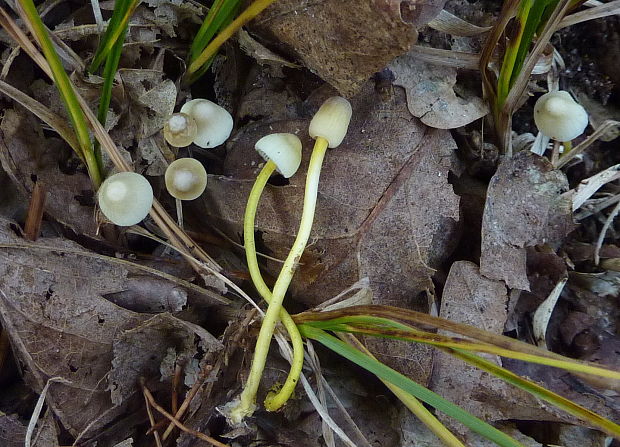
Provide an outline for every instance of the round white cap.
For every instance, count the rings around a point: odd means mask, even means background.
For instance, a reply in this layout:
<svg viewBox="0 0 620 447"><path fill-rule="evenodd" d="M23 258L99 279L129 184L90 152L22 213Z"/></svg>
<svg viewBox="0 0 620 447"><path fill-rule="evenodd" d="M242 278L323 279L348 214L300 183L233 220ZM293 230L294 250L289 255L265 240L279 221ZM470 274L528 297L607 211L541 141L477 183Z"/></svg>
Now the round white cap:
<svg viewBox="0 0 620 447"><path fill-rule="evenodd" d="M129 226L137 224L147 216L151 208L153 201L153 190L146 178L139 174L132 172L121 172L108 177L101 186L98 192L98 198L99 206L103 214L113 223L119 226Z"/></svg>
<svg viewBox="0 0 620 447"><path fill-rule="evenodd" d="M233 119L229 112L215 103L205 99L194 99L184 104L181 109L181 113L185 113L193 118L197 126L197 132L195 137L193 143L203 148L212 148L221 145L227 140L231 133L233 128Z"/></svg>
<svg viewBox="0 0 620 447"><path fill-rule="evenodd" d="M205 168L198 160L191 158L180 158L170 164L165 173L165 184L168 191L173 197L182 200L192 200L198 198L204 191L207 184L207 174Z"/></svg>
<svg viewBox="0 0 620 447"><path fill-rule="evenodd" d="M288 133L274 133L263 137L254 145L257 151L266 161L271 160L276 166L279 173L285 177L289 178L294 175L300 166L302 154L302 144L300 140L296 135Z"/></svg>
<svg viewBox="0 0 620 447"><path fill-rule="evenodd" d="M352 107L347 99L340 97L331 97L323 103L312 119L309 128L309 133L312 138L322 137L326 139L330 148L334 148L340 145L346 135L352 114Z"/></svg>
<svg viewBox="0 0 620 447"><path fill-rule="evenodd" d="M568 92L564 91L554 91L542 95L537 101L534 108L534 118L536 125L541 133L553 139L564 142L572 140L583 133L588 124L588 116L586 111L581 105L576 102Z"/></svg>

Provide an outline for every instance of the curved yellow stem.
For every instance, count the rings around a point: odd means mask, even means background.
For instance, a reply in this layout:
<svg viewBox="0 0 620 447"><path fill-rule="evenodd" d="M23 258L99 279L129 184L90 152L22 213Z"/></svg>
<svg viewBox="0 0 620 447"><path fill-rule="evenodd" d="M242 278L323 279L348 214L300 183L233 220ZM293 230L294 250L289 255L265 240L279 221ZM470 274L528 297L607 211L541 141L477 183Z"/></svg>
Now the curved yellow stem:
<svg viewBox="0 0 620 447"><path fill-rule="evenodd" d="M268 161L257 177L249 196L244 217L244 244L248 268L254 285L259 293L267 303L271 303L272 295L271 290L263 280L258 263L255 244L254 234L255 218L259 201L265 186L268 180L277 167L272 161ZM267 411L276 411L286 403L292 394L297 383L303 366L304 354L303 340L296 325L286 310L281 308L279 316L289 335L293 348L293 357L290 370L287 379L278 393L269 393L264 403Z"/></svg>
<svg viewBox="0 0 620 447"><path fill-rule="evenodd" d="M262 375L274 330L277 323L283 300L296 269L297 264L302 255L311 232L316 204L321 167L328 144L326 139L318 136L313 150L307 174L303 210L298 234L281 270L273 289L272 298L270 302L258 336L253 361L247 382L238 402L229 411L229 417L234 424L242 421L244 417L251 414L255 407L255 399Z"/></svg>

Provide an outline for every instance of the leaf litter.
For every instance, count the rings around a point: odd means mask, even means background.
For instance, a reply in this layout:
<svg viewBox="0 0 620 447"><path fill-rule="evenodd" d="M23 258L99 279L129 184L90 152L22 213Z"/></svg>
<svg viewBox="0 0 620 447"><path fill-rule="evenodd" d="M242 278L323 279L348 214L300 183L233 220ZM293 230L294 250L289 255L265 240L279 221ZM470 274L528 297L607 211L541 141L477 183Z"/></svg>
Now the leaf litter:
<svg viewBox="0 0 620 447"><path fill-rule="evenodd" d="M205 200L191 206L189 225L224 230L230 239L238 242L247 194L262 162L252 149L256 140L268 132L287 131L299 135L306 148L312 144L305 131L309 119L322 100L338 91L351 97L355 113L347 141L327 154L313 235L290 291L295 305L316 306L360 283L352 299L431 312L500 334L505 331L527 340L531 335L531 317L568 269L568 281L548 313L547 344L553 351L613 364L617 341L613 300L619 287L613 268L614 251L603 245L603 273L592 268L590 255L580 259L564 252L567 235L576 227L572 220L573 191L563 194L577 182L599 174L588 161L597 148L583 154L588 175L565 176L542 158L523 152L501 162L485 193L484 211L467 209L465 221L453 183L467 170L476 177L476 167L457 155L473 123L487 113L483 100L460 84L469 74L420 61L411 49L421 31L425 45L442 41L424 26L441 15L445 2L374 0L349 6L337 1L279 0L238 36L238 43L250 59L231 43L214 65L215 95L236 117L237 129L227 146L210 154L197 151L211 173ZM131 445L146 423L136 381L145 376L151 389L167 399L176 364L184 364L183 381L188 388L215 359L216 370L192 407L189 425L206 432L213 427L214 410L243 379L252 336L231 342L245 320L233 307L210 314L214 296L196 301L196 287L101 258L79 256L85 249L65 239L45 239L41 243L57 250L1 249L0 317L28 383L38 392L53 375L70 382L51 383L46 401L50 409L41 421L58 421L71 436L86 440L99 435L102 445ZM174 157L159 134L164 118L193 93L179 83L187 45L205 10L195 2L151 0L137 8L129 30L107 125L114 139L140 172L159 177ZM557 444L602 445L601 434L558 422L579 423L488 376L430 348L390 341L367 340L370 347L390 365L504 429L526 445L540 445L523 426L505 420L555 421ZM30 196L34 175L49 188L46 216L82 237L97 238L89 182L61 141L18 106L3 107L0 146L2 166L21 195ZM420 438L422 432L381 389L377 395L350 370L327 361L322 371L370 442L386 445L438 445ZM308 161L305 153L301 173L287 182L277 178L266 188L256 221L260 250L278 260L284 257L294 238L303 194L303 177ZM609 385L514 361L503 364L613 419L617 414L617 396ZM252 438L257 430L284 444L320 445L321 421L300 392L285 414L262 416L242 436ZM98 30L87 4L70 17L62 17L53 31L78 51L78 59L88 60ZM493 21L493 8L480 1L447 3L450 10L482 27ZM61 116L65 115L52 85L35 79L28 92ZM243 278L243 266L219 239L211 248L232 274ZM81 94L95 107L101 79L72 74ZM480 254L461 252L472 219L482 222ZM476 34L444 43L459 51L477 51L482 41ZM0 414L0 423L18 439L25 429L24 419ZM279 262L265 259L261 264L270 284L279 271ZM6 220L0 232L2 243L21 243ZM487 444L456 426L455 430L475 445ZM282 377L281 371L274 371L263 391ZM193 437L183 434L179 445L195 445ZM108 17L113 3L101 2L103 16ZM597 120L604 120L606 111L597 104ZM445 129L458 128L456 143ZM580 206L596 192L590 190ZM616 237L612 227L606 239Z"/></svg>

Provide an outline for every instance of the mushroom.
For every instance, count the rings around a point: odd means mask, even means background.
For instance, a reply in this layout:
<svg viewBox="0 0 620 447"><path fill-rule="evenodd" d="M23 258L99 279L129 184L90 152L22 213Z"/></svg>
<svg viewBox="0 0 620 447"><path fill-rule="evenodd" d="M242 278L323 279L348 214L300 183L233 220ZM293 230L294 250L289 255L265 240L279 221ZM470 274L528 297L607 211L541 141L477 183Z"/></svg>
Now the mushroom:
<svg viewBox="0 0 620 447"><path fill-rule="evenodd" d="M333 97L326 100L314 116L310 124L309 133L316 140L309 164L306 181L303 209L298 234L284 263L274 286L271 298L257 340L250 372L245 386L239 398L231 403L227 410L227 415L232 423L239 423L247 416L253 413L255 406L255 398L265 366L271 340L275 326L278 321L282 307L282 303L296 269L297 264L302 255L310 235L314 217L320 173L323 160L328 147L333 148L339 146L347 132L352 113L351 105L347 100L341 97Z"/></svg>
<svg viewBox="0 0 620 447"><path fill-rule="evenodd" d="M190 116L185 113L173 113L168 119L164 125L163 133L166 140L172 147L184 147L190 145L195 139L197 132L197 128L196 121Z"/></svg>
<svg viewBox="0 0 620 447"><path fill-rule="evenodd" d="M108 177L102 184L98 192L98 198L99 206L103 214L113 223L119 226L129 226L137 224L145 218L150 211L153 201L153 190L146 178L139 174L132 172L121 172Z"/></svg>
<svg viewBox="0 0 620 447"><path fill-rule="evenodd" d="M195 99L189 101L182 106L181 112L193 118L197 127L197 132L192 142L202 148L212 148L223 144L230 135L233 128L233 119L229 112L220 106L206 99Z"/></svg>
<svg viewBox="0 0 620 447"><path fill-rule="evenodd" d="M559 141L568 143L575 138L583 133L588 124L588 116L586 111L581 105L576 102L568 92L564 91L554 91L542 95L537 101L534 108L534 120L540 132L544 135L548 137Z"/></svg>
<svg viewBox="0 0 620 447"><path fill-rule="evenodd" d="M249 196L244 217L244 244L249 272L252 280L257 290L268 304L271 300L272 294L262 277L257 259L254 235L255 218L259 201L268 180L276 170L285 177L289 178L295 174L301 164L302 144L296 135L288 133L276 133L262 137L255 145L255 149L267 162L257 177ZM290 372L284 384L277 393L270 393L265 401L265 407L270 411L276 411L289 399L294 390L303 366L304 351L302 338L296 325L286 310L282 308L279 315L290 336L293 346L293 359Z"/></svg>
<svg viewBox="0 0 620 447"><path fill-rule="evenodd" d="M205 190L207 183L207 174L204 167L198 160L191 158L180 158L170 164L165 173L165 185L170 195L179 200L193 200L200 196Z"/></svg>

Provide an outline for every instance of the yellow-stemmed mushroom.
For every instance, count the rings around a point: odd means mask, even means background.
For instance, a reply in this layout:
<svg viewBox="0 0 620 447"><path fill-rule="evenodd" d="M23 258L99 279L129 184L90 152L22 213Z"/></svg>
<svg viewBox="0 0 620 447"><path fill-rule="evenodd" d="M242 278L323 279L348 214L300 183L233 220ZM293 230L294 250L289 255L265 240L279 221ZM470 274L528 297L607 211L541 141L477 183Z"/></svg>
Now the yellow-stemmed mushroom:
<svg viewBox="0 0 620 447"><path fill-rule="evenodd" d="M254 233L255 219L259 201L263 191L270 177L276 170L287 179L293 176L300 166L302 154L302 143L296 135L288 133L275 133L261 138L255 145L257 152L267 161L258 176L249 195L244 217L244 244L249 272L254 285L259 293L267 303L271 303L272 295L271 291L263 279L259 268L256 251ZM303 365L304 351L302 338L294 322L286 310L283 307L280 311L280 319L288 332L293 346L293 357L289 374L281 389L276 393L269 393L265 401L265 408L270 411L276 411L290 398L298 381Z"/></svg>
<svg viewBox="0 0 620 447"><path fill-rule="evenodd" d="M224 411L229 419L233 424L238 424L247 416L252 414L256 406L255 399L265 365L271 339L281 311L283 300L296 269L297 264L302 255L308 240L312 227L316 205L321 167L327 148L335 148L340 144L346 135L352 114L352 109L350 103L342 97L332 97L325 101L313 118L310 124L309 134L315 139L315 145L311 157L307 174L303 209L298 234L280 272L273 289L272 296L259 333L250 372L245 386L239 398L227 405Z"/></svg>

